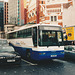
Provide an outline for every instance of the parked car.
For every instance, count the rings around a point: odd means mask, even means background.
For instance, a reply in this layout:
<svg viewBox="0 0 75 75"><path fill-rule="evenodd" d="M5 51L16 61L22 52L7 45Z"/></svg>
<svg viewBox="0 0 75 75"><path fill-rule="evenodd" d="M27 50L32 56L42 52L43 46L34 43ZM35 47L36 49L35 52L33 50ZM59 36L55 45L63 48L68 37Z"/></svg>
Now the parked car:
<svg viewBox="0 0 75 75"><path fill-rule="evenodd" d="M16 52L15 51L13 47L11 45L10 47L7 41L8 40L0 39L0 40L0 64L6 64L11 63L20 64L21 62L21 56Z"/></svg>
<svg viewBox="0 0 75 75"><path fill-rule="evenodd" d="M75 46L73 45L69 45L64 47L65 54L65 58L74 59L75 61Z"/></svg>

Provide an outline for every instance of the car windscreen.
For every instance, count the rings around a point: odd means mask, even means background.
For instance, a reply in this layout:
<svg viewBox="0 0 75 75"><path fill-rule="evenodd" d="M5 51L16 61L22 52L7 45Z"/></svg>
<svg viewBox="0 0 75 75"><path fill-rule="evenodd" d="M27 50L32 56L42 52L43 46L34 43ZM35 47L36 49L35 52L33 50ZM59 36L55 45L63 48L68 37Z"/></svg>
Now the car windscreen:
<svg viewBox="0 0 75 75"><path fill-rule="evenodd" d="M0 44L8 44L7 40L0 40Z"/></svg>
<svg viewBox="0 0 75 75"><path fill-rule="evenodd" d="M0 52L14 52L14 48L9 46L8 47L4 46L6 47L1 46L0 48Z"/></svg>

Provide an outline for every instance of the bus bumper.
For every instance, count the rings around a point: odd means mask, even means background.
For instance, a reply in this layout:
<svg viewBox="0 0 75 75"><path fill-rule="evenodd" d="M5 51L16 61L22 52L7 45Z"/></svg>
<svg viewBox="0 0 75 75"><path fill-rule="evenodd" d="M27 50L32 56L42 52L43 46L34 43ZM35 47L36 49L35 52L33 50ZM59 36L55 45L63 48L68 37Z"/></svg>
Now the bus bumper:
<svg viewBox="0 0 75 75"><path fill-rule="evenodd" d="M64 58L64 50L60 51L40 51L42 52L38 51L40 52L36 51L32 52L31 57L33 58L31 59L38 60L51 59L52 59Z"/></svg>

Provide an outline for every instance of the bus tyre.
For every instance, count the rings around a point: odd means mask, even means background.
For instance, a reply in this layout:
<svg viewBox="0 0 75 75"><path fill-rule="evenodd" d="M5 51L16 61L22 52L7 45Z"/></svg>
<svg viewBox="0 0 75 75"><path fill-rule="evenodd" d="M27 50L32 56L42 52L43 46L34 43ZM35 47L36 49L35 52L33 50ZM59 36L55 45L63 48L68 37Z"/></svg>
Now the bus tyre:
<svg viewBox="0 0 75 75"><path fill-rule="evenodd" d="M29 50L27 51L26 52L26 59L29 60L31 59L31 55Z"/></svg>

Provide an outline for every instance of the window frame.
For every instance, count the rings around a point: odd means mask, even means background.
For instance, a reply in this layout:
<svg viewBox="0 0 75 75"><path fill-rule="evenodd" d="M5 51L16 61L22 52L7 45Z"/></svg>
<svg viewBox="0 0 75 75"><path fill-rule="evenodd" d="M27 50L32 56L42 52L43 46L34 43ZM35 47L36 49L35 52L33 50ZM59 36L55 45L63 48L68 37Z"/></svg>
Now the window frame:
<svg viewBox="0 0 75 75"><path fill-rule="evenodd" d="M56 22L57 20L57 16L50 16L50 21L52 22Z"/></svg>

